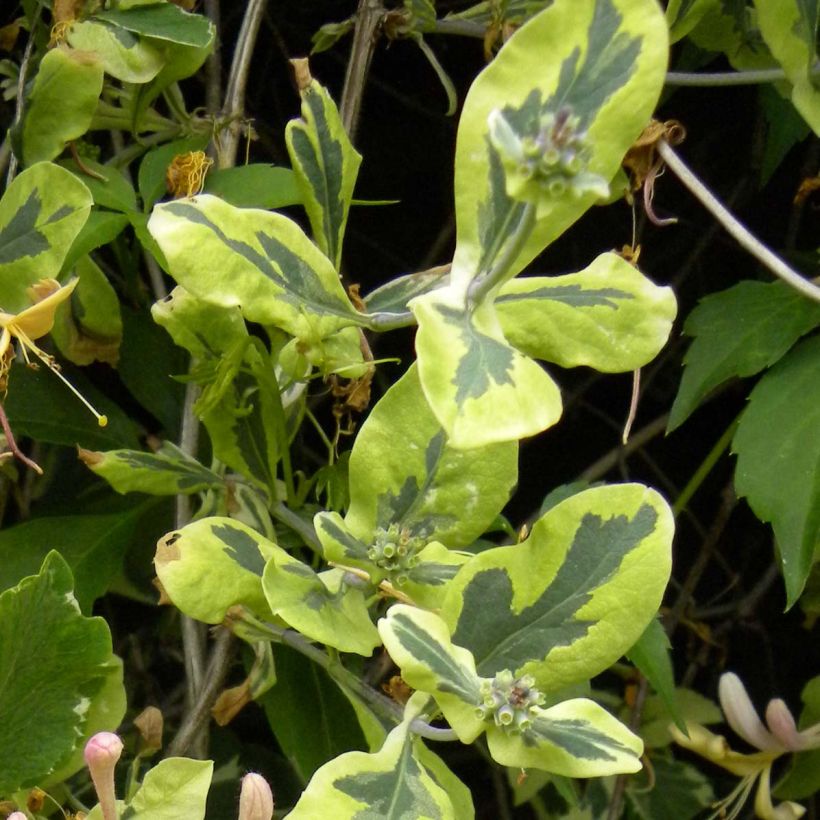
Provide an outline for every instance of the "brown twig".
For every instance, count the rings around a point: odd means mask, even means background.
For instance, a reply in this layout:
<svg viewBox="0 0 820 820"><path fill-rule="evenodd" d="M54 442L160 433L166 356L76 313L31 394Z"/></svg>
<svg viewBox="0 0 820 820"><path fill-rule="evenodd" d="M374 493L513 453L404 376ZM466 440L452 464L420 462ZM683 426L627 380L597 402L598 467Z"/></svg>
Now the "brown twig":
<svg viewBox="0 0 820 820"><path fill-rule="evenodd" d="M17 459L40 475L43 475L43 470L37 463L28 457L22 452L17 444L10 426L3 404L0 402L0 424L6 438L9 450Z"/></svg>

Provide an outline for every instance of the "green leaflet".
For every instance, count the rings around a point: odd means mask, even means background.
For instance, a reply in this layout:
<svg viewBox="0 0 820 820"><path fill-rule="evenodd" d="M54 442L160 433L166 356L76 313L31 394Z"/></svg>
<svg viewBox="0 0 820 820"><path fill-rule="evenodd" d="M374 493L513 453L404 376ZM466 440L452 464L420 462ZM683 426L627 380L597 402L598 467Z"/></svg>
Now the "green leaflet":
<svg viewBox="0 0 820 820"><path fill-rule="evenodd" d="M326 90L314 79L306 89L301 90L303 119L289 121L286 130L287 146L299 188L317 245L332 263L336 270L340 269L342 245L347 219L361 157L353 147L345 131L335 104Z"/></svg>
<svg viewBox="0 0 820 820"><path fill-rule="evenodd" d="M487 730L487 740L491 755L500 764L514 767L543 769L566 777L595 777L624 772L638 772L641 768L640 758L643 753L643 742L620 722L599 705L588 699L578 698L563 702L546 710L539 709L524 740L519 736L512 735L492 723Z"/></svg>
<svg viewBox="0 0 820 820"><path fill-rule="evenodd" d="M426 700L418 697L408 703L404 721L390 733L380 751L376 753L352 752L342 755L321 767L313 777L292 812L288 814L289 820L313 820L320 817L331 817L335 820L472 820L474 815L468 790L446 768L442 762L409 732L410 723L418 714L417 702Z"/></svg>
<svg viewBox="0 0 820 820"><path fill-rule="evenodd" d="M772 53L781 65L793 87L791 97L794 105L816 134L820 134L820 91L810 73L818 58L817 39L820 28L820 5L814 0L754 0L761 34Z"/></svg>
<svg viewBox="0 0 820 820"><path fill-rule="evenodd" d="M720 0L669 0L666 10L666 17L670 30L670 43L678 42L697 26L703 16L708 12L718 7Z"/></svg>
<svg viewBox="0 0 820 820"><path fill-rule="evenodd" d="M704 12L689 34L689 40L701 49L716 52L723 52L732 66L737 70L746 70L775 67L776 62L763 40L757 25L757 16L754 10L747 5L746 0L717 0L706 4Z"/></svg>
<svg viewBox="0 0 820 820"><path fill-rule="evenodd" d="M377 630L370 619L364 591L348 585L341 570L332 570L318 574L305 564L285 554L277 554L266 566L262 585L271 611L308 638L345 652L352 652L369 657L380 642Z"/></svg>
<svg viewBox="0 0 820 820"><path fill-rule="evenodd" d="M115 729L124 714L123 689L109 682L122 672L112 654L110 633L103 619L82 616L72 591L73 581L69 567L56 551L46 557L39 574L26 578L0 595L0 668L4 669L0 689L0 797L8 798L17 790L38 784L55 769L67 767L89 736L88 730L99 728L101 715L108 715L103 721L107 730Z"/></svg>
<svg viewBox="0 0 820 820"><path fill-rule="evenodd" d="M8 188L0 201L0 304L4 311L16 313L32 304L26 288L43 278L56 278L72 243L87 219L92 203L91 195L86 187L70 172L50 163L38 163L19 174Z"/></svg>
<svg viewBox="0 0 820 820"><path fill-rule="evenodd" d="M223 486L223 479L186 454L171 442L165 441L156 453L131 450L115 450L104 452L97 452L81 449L78 456L96 474L103 478L119 493L140 492L156 495L190 494Z"/></svg>
<svg viewBox="0 0 820 820"><path fill-rule="evenodd" d="M83 163L86 168L95 172L100 178L95 177L80 169L74 159L61 159L58 164L74 173L87 188L91 192L95 205L101 208L125 212L138 208L136 193L130 181L122 170L84 157Z"/></svg>
<svg viewBox="0 0 820 820"><path fill-rule="evenodd" d="M670 572L673 523L670 508L656 492L636 483L599 487L577 493L550 510L536 522L528 539L520 544L488 550L469 560L449 586L441 612L452 632L454 643L472 650L480 675L491 675L503 669L534 676L536 683L549 691L587 679L609 666L636 642L659 607Z"/></svg>
<svg viewBox="0 0 820 820"><path fill-rule="evenodd" d="M153 79L162 69L164 62L160 53L153 45L128 31L105 22L96 21L92 18L86 21L73 23L67 32L67 42L76 50L94 54L102 65L106 73L115 78L128 83L145 83Z"/></svg>
<svg viewBox="0 0 820 820"><path fill-rule="evenodd" d="M66 309L57 311L51 335L60 351L66 358L78 365L88 365L96 360L117 366L123 330L118 297L102 270L87 254L78 260L73 270L80 280Z"/></svg>
<svg viewBox="0 0 820 820"><path fill-rule="evenodd" d="M540 113L570 109L585 132L584 144L588 154L583 171L609 181L617 172L622 158L650 118L664 81L667 57L667 26L655 0L558 0L519 29L472 85L466 100L459 127L456 156L455 189L457 224L457 243L452 277L462 287L497 261L522 217L524 202L512 199L505 188L505 174L497 150L488 140L490 113L502 109L519 136L537 130ZM596 201L597 193L567 193L539 200L537 220L525 244L507 266L507 277L514 275Z"/></svg>
<svg viewBox="0 0 820 820"><path fill-rule="evenodd" d="M195 760L188 758L168 758L159 762L147 772L139 788L129 803L118 801L117 805L119 816L133 820L178 820L183 817L187 820L204 820L207 795L210 787L214 763L209 760ZM87 816L87 820L104 820L98 804Z"/></svg>
<svg viewBox="0 0 820 820"><path fill-rule="evenodd" d="M67 143L84 135L91 125L103 84L103 66L94 55L58 47L48 52L42 59L31 94L22 128L22 153L24 164L29 166L44 160L50 160L61 154Z"/></svg>
<svg viewBox="0 0 820 820"><path fill-rule="evenodd" d="M684 371L679 390L671 410L668 431L679 427L713 389L732 377L747 377L755 374L777 362L801 336L820 324L820 306L781 282L766 283L753 281L743 281L729 289L706 296L687 317L683 330L693 340L684 358Z"/></svg>
<svg viewBox="0 0 820 820"><path fill-rule="evenodd" d="M154 561L157 574L165 592L175 606L188 616L207 623L221 623L230 606L242 604L264 617L270 612L263 589L262 578L266 563L273 555L283 560L291 560L285 551L244 524L225 517L210 517L197 520L178 530L170 532L158 542Z"/></svg>
<svg viewBox="0 0 820 820"><path fill-rule="evenodd" d="M205 181L204 192L218 196L236 207L248 208L275 209L301 203L301 196L297 186L294 172L287 168L259 163L253 163L247 165L209 171Z"/></svg>
<svg viewBox="0 0 820 820"><path fill-rule="evenodd" d="M751 394L733 441L732 449L738 456L734 485L739 496L746 497L752 509L759 518L772 524L777 540L789 607L796 602L820 550L820 438L816 434L820 420L820 381L817 376L820 359L820 337L815 336L800 343L763 376Z"/></svg>
<svg viewBox="0 0 820 820"><path fill-rule="evenodd" d="M395 524L414 535L431 537L448 546L467 546L484 533L508 500L517 481L518 442L510 441L468 451L454 449L448 442L441 426L429 408L422 392L416 367L412 365L405 375L392 386L376 405L358 434L351 454L349 469L351 500L344 523L360 538L367 538L377 529Z"/></svg>
<svg viewBox="0 0 820 820"><path fill-rule="evenodd" d="M495 302L499 321L508 342L534 358L554 362L564 367L588 366L602 372L623 372L641 367L655 357L667 340L676 314L676 300L670 288L657 286L616 253L604 253L582 272L563 276L518 278L504 284Z"/></svg>
<svg viewBox="0 0 820 820"><path fill-rule="evenodd" d="M210 21L203 15L191 14L172 3L158 2L122 10L116 9L97 12L94 17L127 31L153 38L191 47L204 48L210 46L213 38L213 30Z"/></svg>
<svg viewBox="0 0 820 820"><path fill-rule="evenodd" d="M410 305L419 323L416 339L419 373L425 395L433 412L447 433L452 448L467 449L501 441L509 441L533 435L554 424L561 415L561 400L557 386L542 368L506 343L492 303L482 303L470 314L454 288L445 288L414 299Z"/></svg>
<svg viewBox="0 0 820 820"><path fill-rule="evenodd" d="M427 292L446 285L449 280L449 266L443 266L426 271L410 274L398 277L377 288L365 297L365 301L369 314L405 314L409 309L408 304L410 300Z"/></svg>
<svg viewBox="0 0 820 820"><path fill-rule="evenodd" d="M166 257L172 277L191 293L210 303L226 307L239 306L244 317L250 321L279 327L296 337L312 341L322 339L344 326L364 323L363 317L351 306L332 264L310 241L295 223L280 214L248 209L238 209L209 194L156 206L149 222L149 229Z"/></svg>

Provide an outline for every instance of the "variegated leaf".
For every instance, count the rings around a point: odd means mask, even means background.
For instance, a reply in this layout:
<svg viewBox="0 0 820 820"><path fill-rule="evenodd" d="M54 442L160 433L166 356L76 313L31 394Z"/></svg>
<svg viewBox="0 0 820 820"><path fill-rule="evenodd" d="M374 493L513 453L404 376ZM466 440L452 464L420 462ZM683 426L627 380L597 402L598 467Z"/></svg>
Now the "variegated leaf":
<svg viewBox="0 0 820 820"><path fill-rule="evenodd" d="M178 530L170 532L158 542L154 562L156 571L164 591L177 608L190 617L208 623L221 623L229 607L240 604L263 616L271 617L263 587L262 579L266 562L274 556L284 560L291 560L285 551L244 524L225 517L210 517L197 520Z"/></svg>
<svg viewBox="0 0 820 820"><path fill-rule="evenodd" d="M530 728L524 733L515 735L492 723L487 730L488 747L493 758L500 764L523 769L533 768L546 770L567 777L597 777L640 770L644 742L599 705L588 699L578 698L563 702L548 709L535 708Z"/></svg>
<svg viewBox="0 0 820 820"><path fill-rule="evenodd" d="M149 229L166 257L172 277L188 291L207 302L226 307L239 306L243 316L250 321L279 327L298 338L310 341L322 339L342 327L364 323L364 317L353 308L332 265L293 221L280 214L250 209L238 209L214 196L201 195L191 199L180 200L156 206L149 222Z"/></svg>
<svg viewBox="0 0 820 820"><path fill-rule="evenodd" d="M101 63L106 73L115 78L127 83L145 83L153 79L162 69L164 62L160 51L149 42L138 37L131 32L104 22L91 19L86 21L73 23L67 31L67 42L76 50L94 54Z"/></svg>
<svg viewBox="0 0 820 820"><path fill-rule="evenodd" d="M507 502L517 481L518 442L510 441L468 451L454 449L428 405L421 388L416 367L412 366L377 403L357 436L350 458L350 502L345 522L355 535L364 539L379 529L386 529L393 525L413 536L428 537L448 546L466 546L483 534Z"/></svg>
<svg viewBox="0 0 820 820"><path fill-rule="evenodd" d="M472 651L479 675L490 676L504 669L533 676L538 686L550 690L588 679L609 666L635 643L659 607L670 572L673 519L668 505L656 492L636 483L593 488L576 494L549 510L534 526L528 539L520 544L488 550L472 558L449 585L441 612L451 630L453 642Z"/></svg>
<svg viewBox="0 0 820 820"><path fill-rule="evenodd" d="M385 316L401 316L409 311L408 305L411 299L433 290L446 286L449 281L449 266L443 266L430 270L406 275L395 278L374 290L364 298L369 313Z"/></svg>
<svg viewBox="0 0 820 820"><path fill-rule="evenodd" d="M152 453L133 450L114 450L102 452L79 449L79 457L93 472L103 478L119 493L138 492L156 495L190 494L223 486L223 480L216 474L185 453L172 443L165 441L157 452Z"/></svg>
<svg viewBox="0 0 820 820"><path fill-rule="evenodd" d="M38 163L19 174L8 188L0 201L0 305L5 312L16 313L30 306L32 301L26 291L28 287L43 278L56 278L73 241L86 221L92 205L92 197L86 186L68 171L50 163Z"/></svg>
<svg viewBox="0 0 820 820"><path fill-rule="evenodd" d="M361 157L353 147L344 129L337 107L325 88L313 79L308 87L302 90L302 119L289 121L286 130L286 138L289 154L316 243L338 271L340 267L342 244L349 210Z"/></svg>
<svg viewBox="0 0 820 820"><path fill-rule="evenodd" d="M411 698L402 723L391 731L378 753L350 752L340 756L321 767L312 778L293 811L287 815L290 820L313 820L320 817L331 817L335 820L471 820L474 816L472 804L467 788L450 773L446 766L410 732L410 722L419 714Z"/></svg>
<svg viewBox="0 0 820 820"><path fill-rule="evenodd" d="M517 278L504 285L495 301L498 317L507 342L535 358L557 363L564 367L588 366L602 372L622 372L636 369L651 361L667 341L676 313L676 300L670 288L657 286L616 253L604 253L582 272L563 276Z"/></svg>
<svg viewBox="0 0 820 820"><path fill-rule="evenodd" d="M499 153L488 138L491 112L500 112L518 139L537 139L543 116L563 117L565 112L577 120L582 168L572 167L574 176L552 193L538 197L537 218L524 245L503 265L512 277L595 202L600 194L579 181L584 173L600 179L604 185L616 174L623 156L648 122L661 91L667 63L667 26L656 0L558 0L519 29L472 85L465 102L458 133L455 182L457 225L457 244L452 279L461 286L489 270L501 259L524 216L525 202L512 196Z"/></svg>
<svg viewBox="0 0 820 820"><path fill-rule="evenodd" d="M263 586L271 611L308 638L346 652L353 652L368 657L380 642L378 633L369 616L364 592L347 584L342 571L334 570L318 574L307 565L293 558L278 555L268 563L264 573Z"/></svg>
<svg viewBox="0 0 820 820"><path fill-rule="evenodd" d="M470 650L453 644L447 625L437 614L401 604L397 604L390 608L386 616L379 621L378 628L386 649L401 671L403 679L413 688L433 695L446 718L462 742L470 743L484 731L485 725L483 718L476 711L482 701L481 680L476 672L475 660Z"/></svg>
<svg viewBox="0 0 820 820"><path fill-rule="evenodd" d="M414 299L410 305L419 322L416 344L420 380L431 409L447 434L449 444L454 448L467 449L531 436L554 424L561 415L560 391L548 374L536 363L506 343L493 305L484 302L472 314L465 308L463 298L451 287Z"/></svg>

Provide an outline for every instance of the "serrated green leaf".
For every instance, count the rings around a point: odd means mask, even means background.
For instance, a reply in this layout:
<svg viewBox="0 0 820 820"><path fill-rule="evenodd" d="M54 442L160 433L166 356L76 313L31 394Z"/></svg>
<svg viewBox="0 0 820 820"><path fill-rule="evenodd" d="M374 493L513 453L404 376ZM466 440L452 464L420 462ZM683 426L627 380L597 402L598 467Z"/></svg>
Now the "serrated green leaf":
<svg viewBox="0 0 820 820"><path fill-rule="evenodd" d="M307 88L301 90L302 102L302 119L289 121L286 130L286 142L296 178L317 245L332 263L336 270L340 269L342 245L349 210L361 157L350 142L335 104L326 90L314 79Z"/></svg>
<svg viewBox="0 0 820 820"><path fill-rule="evenodd" d="M670 653L671 645L662 624L657 619L653 619L638 640L626 654L647 679L653 688L662 698L667 706L672 719L681 731L685 732L685 721L678 706L674 681L674 675Z"/></svg>
<svg viewBox="0 0 820 820"><path fill-rule="evenodd" d="M346 752L364 748L365 744L355 713L350 703L339 687L321 668L287 646L276 646L274 651L277 673L277 684L257 701L263 709L279 744L305 784L321 765ZM305 708L305 704L311 704L311 708Z"/></svg>
<svg viewBox="0 0 820 820"><path fill-rule="evenodd" d="M820 5L814 0L754 0L760 32L767 45L782 67L792 86L791 98L794 105L816 134L820 134L820 93L810 73L816 64L818 56L817 40L820 29Z"/></svg>
<svg viewBox="0 0 820 820"><path fill-rule="evenodd" d="M523 735L514 735L491 722L487 730L487 741L492 758L503 765L542 769L569 777L593 777L640 770L644 743L620 722L600 706L589 699L578 698L563 702L548 709L537 709L532 717L532 727Z"/></svg>
<svg viewBox="0 0 820 820"><path fill-rule="evenodd" d="M411 367L376 404L357 437L350 458L349 472L351 501L344 523L360 538L370 537L377 528L387 529L392 523L412 535L427 536L447 546L466 546L484 533L509 499L518 477L518 442L505 442L471 450L456 450L451 447L441 426L429 408L422 392L416 366Z"/></svg>
<svg viewBox="0 0 820 820"><path fill-rule="evenodd" d="M561 415L561 401L557 386L542 368L507 344L492 305L484 302L470 315L462 300L452 288L445 288L412 300L411 307L419 323L416 344L420 380L431 409L447 434L450 446L464 449L531 436L554 424Z"/></svg>
<svg viewBox="0 0 820 820"><path fill-rule="evenodd" d="M301 203L302 199L296 183L294 172L288 168L258 163L210 171L205 180L204 192L223 198L232 205L242 208L275 209Z"/></svg>
<svg viewBox="0 0 820 820"><path fill-rule="evenodd" d="M213 37L212 28L209 19L202 15L188 13L173 3L158 2L123 10L115 9L98 12L94 15L95 19L104 21L130 32L193 47L208 47Z"/></svg>
<svg viewBox="0 0 820 820"><path fill-rule="evenodd" d="M118 493L139 492L155 495L190 494L224 486L223 479L186 454L171 442L165 441L156 453L131 450L115 450L103 452L80 450L80 458L91 470L109 483Z"/></svg>
<svg viewBox="0 0 820 820"><path fill-rule="evenodd" d="M72 51L63 47L56 47L43 57L35 79L22 128L23 161L28 166L57 157L64 150L66 143L84 135L91 125L103 84L103 65L93 54Z"/></svg>
<svg viewBox="0 0 820 820"><path fill-rule="evenodd" d="M297 338L318 340L345 326L364 323L363 317L351 306L333 266L293 221L279 214L249 209L238 209L211 195L201 195L193 199L181 200L157 206L149 222L149 228L168 261L171 273L178 283L203 300L226 307L239 305L246 320L281 328ZM206 267L201 264L203 254L210 261Z"/></svg>
<svg viewBox="0 0 820 820"><path fill-rule="evenodd" d="M110 633L103 619L82 616L72 593L73 580L70 568L57 552L50 552L38 574L25 579L0 595L0 667L4 671L0 692L0 795L8 797L15 791L35 785L64 763L82 742L92 698L105 686L112 654Z"/></svg>
<svg viewBox="0 0 820 820"><path fill-rule="evenodd" d="M684 358L685 368L681 384L670 414L668 430L676 429L687 418L710 391L728 379L737 376L744 377L753 375L777 362L801 336L820 324L820 306L784 284L744 281L727 290L706 297L688 316L683 331L694 339Z"/></svg>
<svg viewBox="0 0 820 820"><path fill-rule="evenodd" d="M509 343L531 356L567 367L586 365L602 372L625 372L645 365L655 357L667 340L676 314L676 300L670 288L656 286L633 266L617 254L605 252L580 273L554 277L530 277L514 279L503 286L495 302L500 324Z"/></svg>
<svg viewBox="0 0 820 820"><path fill-rule="evenodd" d="M125 29L94 18L81 22L74 22L68 30L66 40L74 49L92 54L98 59L107 74L123 82L139 84L149 82L161 71L164 62L159 51L148 42Z"/></svg>
<svg viewBox="0 0 820 820"><path fill-rule="evenodd" d="M6 312L16 313L32 304L26 289L42 278L56 278L70 247L89 215L92 199L88 188L68 171L50 163L38 163L19 174L9 186L0 201L0 303Z"/></svg>
<svg viewBox="0 0 820 820"><path fill-rule="evenodd" d="M817 373L820 360L820 336L802 342L763 376L749 397L749 402L741 417L731 448L738 458L735 474L735 487L739 496L746 497L752 509L760 519L772 524L778 544L780 560L786 588L788 606L792 606L798 599L820 547L820 436L816 435L820 419L820 380Z"/></svg>
<svg viewBox="0 0 820 820"><path fill-rule="evenodd" d="M350 752L335 759L317 771L296 806L288 816L290 820L314 820L319 817L332 817L336 820L472 820L473 812L463 788L455 803L461 808L468 805L469 813L456 815L453 801L437 776L444 764L440 763L428 771L427 766L433 754L427 750L421 751L422 745L409 731L409 724L415 714L410 710L402 724L392 731L378 753ZM456 779L451 776L444 783L453 783Z"/></svg>
<svg viewBox="0 0 820 820"><path fill-rule="evenodd" d="M57 311L51 335L60 352L70 361L79 365L88 365L95 361L105 362L113 366L117 365L122 337L122 324L119 299L104 273L89 256L84 256L77 261L74 271L79 280L66 309Z"/></svg>
<svg viewBox="0 0 820 820"><path fill-rule="evenodd" d="M648 122L663 85L667 59L667 26L657 3L645 0L567 0L556 2L521 27L471 86L462 113L457 141L455 186L457 225L457 244L451 278L462 286L491 267L500 257L522 216L524 203L510 197L505 189L505 174L496 150L488 140L490 112L500 109L527 133L537 128L540 112L570 109L586 133L583 141L590 151L585 171L607 182L616 174L623 156ZM596 193L568 193L539 201L537 220L522 249L506 265L508 277L514 275L594 203Z"/></svg>
<svg viewBox="0 0 820 820"><path fill-rule="evenodd" d="M118 800L117 806L120 816L129 820L178 820L183 817L187 820L204 820L207 797L213 772L213 761L184 758L166 758L155 765L147 772L139 789L128 804ZM98 804L87 816L87 820L104 820Z"/></svg>
<svg viewBox="0 0 820 820"><path fill-rule="evenodd" d="M200 519L166 535L158 543L154 561L157 575L170 600L186 615L206 623L221 623L229 607L239 604L245 605L254 612L269 617L270 613L264 593L262 579L266 562L275 555L282 561L293 561L285 551L244 524L232 519L217 516Z"/></svg>
<svg viewBox="0 0 820 820"><path fill-rule="evenodd" d="M534 676L538 686L548 691L589 678L608 667L633 645L657 611L670 573L673 524L671 509L657 493L637 483L599 487L581 492L557 505L536 522L527 540L515 546L486 550L469 561L450 584L441 611L456 644L472 651L479 674L486 677L505 669Z"/></svg>
<svg viewBox="0 0 820 820"><path fill-rule="evenodd" d="M127 546L131 544L141 519L156 504L150 500L125 511L109 514L90 514L37 518L3 529L0 534L0 589L5 589L16 584L27 575L35 574L52 548L59 545L61 555L76 578L74 593L83 611L90 612L95 600L105 594L115 576L121 571Z"/></svg>

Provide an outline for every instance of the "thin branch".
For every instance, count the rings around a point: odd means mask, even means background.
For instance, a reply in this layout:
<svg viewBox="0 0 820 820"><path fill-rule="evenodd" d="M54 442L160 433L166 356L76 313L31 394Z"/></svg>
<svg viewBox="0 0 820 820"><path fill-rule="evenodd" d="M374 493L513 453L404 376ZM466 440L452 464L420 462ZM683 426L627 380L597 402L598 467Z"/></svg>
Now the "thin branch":
<svg viewBox="0 0 820 820"><path fill-rule="evenodd" d="M662 139L658 144L658 150L666 163L688 189L737 241L741 246L774 274L793 288L814 301L820 302L820 288L795 271L745 228L722 204L698 178L672 148Z"/></svg>
<svg viewBox="0 0 820 820"><path fill-rule="evenodd" d="M783 69L775 68L732 72L703 73L697 72L668 72L665 81L666 85L677 86L720 87L762 84L782 81L788 79ZM820 64L816 64L809 73L815 76L820 75Z"/></svg>
<svg viewBox="0 0 820 820"><path fill-rule="evenodd" d="M21 123L24 109L25 86L27 77L28 68L33 50L35 38L40 18L36 16L30 31L19 70L16 93L15 114L9 133ZM6 188L10 185L17 173L18 161L16 154L12 151L9 162L6 183Z"/></svg>
<svg viewBox="0 0 820 820"><path fill-rule="evenodd" d="M340 104L340 113L343 125L351 141L355 142L364 90L381 23L385 10L381 0L359 0L350 58L347 65L346 74Z"/></svg>
<svg viewBox="0 0 820 820"><path fill-rule="evenodd" d="M211 709L222 688L233 660L234 636L228 629L221 629L215 641L204 679L204 684L193 707L186 715L175 737L168 747L166 757L179 756L189 751L203 735L211 716Z"/></svg>
<svg viewBox="0 0 820 820"><path fill-rule="evenodd" d="M222 101L222 68L221 45L218 35L221 31L220 20L220 0L204 0L204 11L216 28L217 34L213 49L206 62L206 108L209 114L214 115L219 111Z"/></svg>
<svg viewBox="0 0 820 820"><path fill-rule="evenodd" d="M225 101L222 113L233 120L227 129L220 153L220 168L228 168L234 166L241 129L240 119L244 116L245 97L251 61L258 33L265 11L267 0L249 0L240 30L228 81Z"/></svg>

